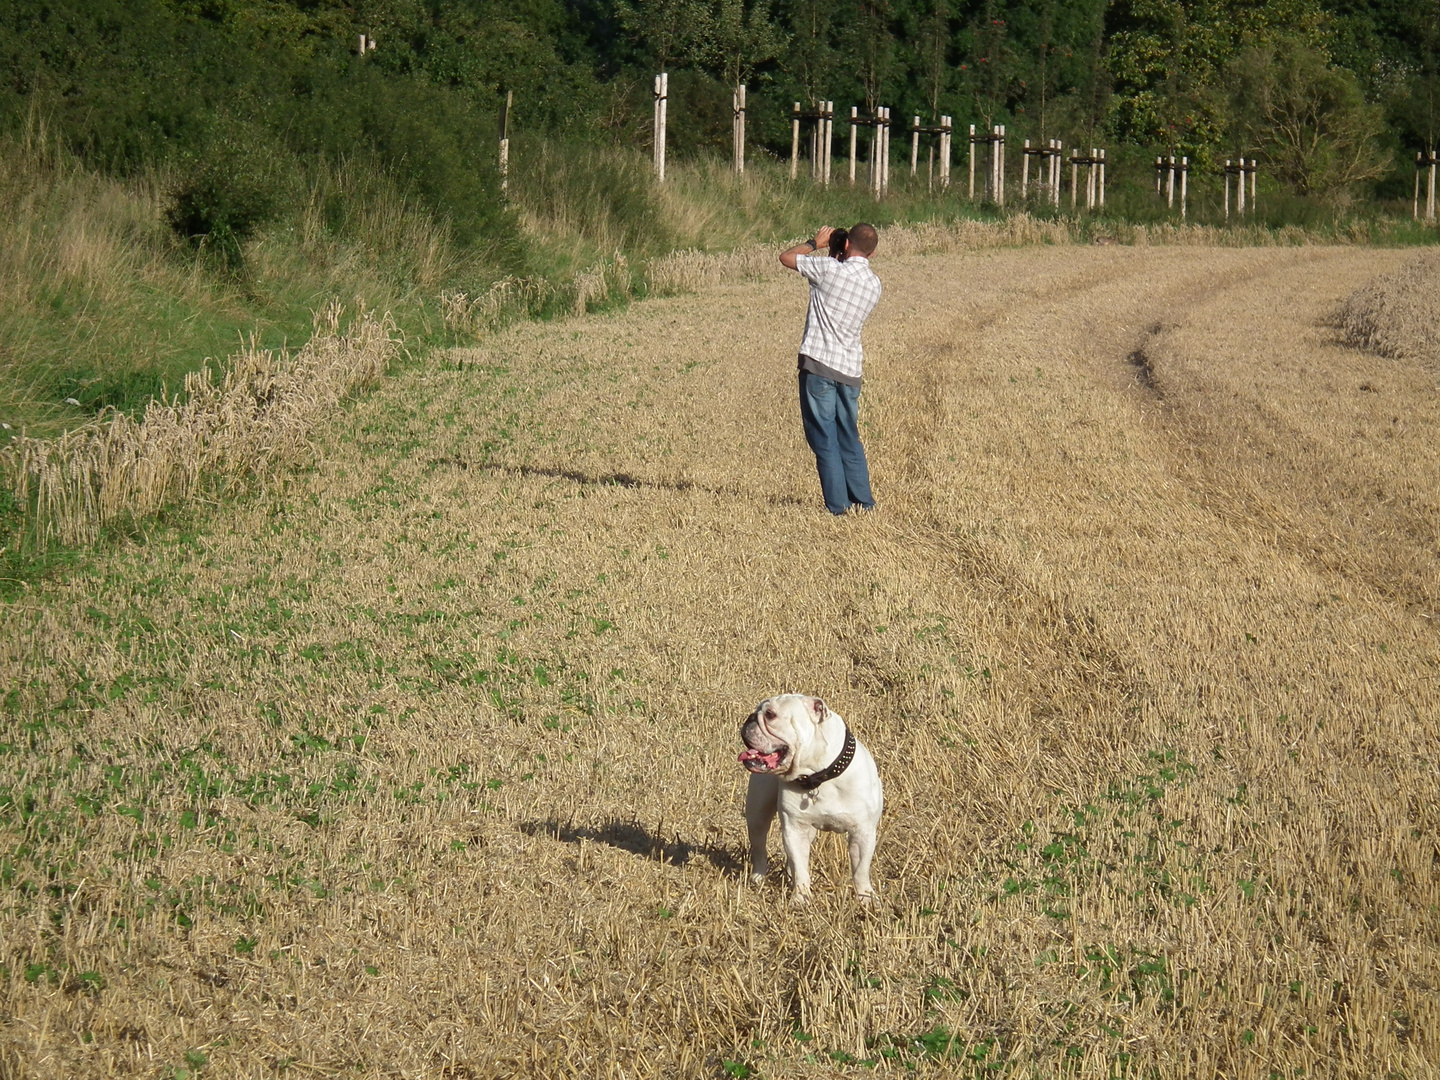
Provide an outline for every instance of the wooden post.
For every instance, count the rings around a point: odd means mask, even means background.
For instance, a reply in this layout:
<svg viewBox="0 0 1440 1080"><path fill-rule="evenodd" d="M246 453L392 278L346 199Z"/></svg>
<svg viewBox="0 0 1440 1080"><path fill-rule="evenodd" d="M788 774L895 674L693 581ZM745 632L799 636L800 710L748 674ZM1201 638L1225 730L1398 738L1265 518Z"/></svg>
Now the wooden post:
<svg viewBox="0 0 1440 1080"><path fill-rule="evenodd" d="M826 179L825 162L825 108L827 103L822 100L817 105L817 116L811 142L813 149L812 174L815 180L823 185Z"/></svg>
<svg viewBox="0 0 1440 1080"><path fill-rule="evenodd" d="M666 140L668 89L668 73L663 72L655 77L654 90L655 103L654 114L654 166L657 179L661 182L665 181L666 161Z"/></svg>
<svg viewBox="0 0 1440 1080"><path fill-rule="evenodd" d="M941 137L941 190L948 190L951 172L951 157L953 129L953 118L946 115L941 117L942 132Z"/></svg>
<svg viewBox="0 0 1440 1080"><path fill-rule="evenodd" d="M913 115L912 120L910 162L911 175L913 179L918 175L919 119L919 115Z"/></svg>
<svg viewBox="0 0 1440 1080"><path fill-rule="evenodd" d="M833 154L833 102L827 101L823 105L824 116L821 121L822 127L822 162L821 177L822 183L828 186L831 180L832 170L830 160Z"/></svg>
<svg viewBox="0 0 1440 1080"><path fill-rule="evenodd" d="M880 194L890 194L890 107L886 106L886 136L882 144L886 153L886 163L880 171Z"/></svg>
<svg viewBox="0 0 1440 1080"><path fill-rule="evenodd" d="M367 50L367 36L363 33L358 36L358 55L362 57L364 56Z"/></svg>
<svg viewBox="0 0 1440 1080"><path fill-rule="evenodd" d="M739 84L732 97L733 119L733 167L736 174L743 174L745 169L745 140L746 100L747 88L745 84Z"/></svg>
<svg viewBox="0 0 1440 1080"><path fill-rule="evenodd" d="M1073 213L1077 208L1078 182L1078 152L1072 147L1070 160L1071 164L1071 207Z"/></svg>
<svg viewBox="0 0 1440 1080"><path fill-rule="evenodd" d="M1155 191L1157 195L1161 194L1162 190L1163 158L1158 155L1155 160Z"/></svg>
<svg viewBox="0 0 1440 1080"><path fill-rule="evenodd" d="M1255 213L1258 206L1258 201L1256 197L1256 186L1258 170L1258 159L1250 158L1250 210L1252 215Z"/></svg>
<svg viewBox="0 0 1440 1080"><path fill-rule="evenodd" d="M1437 169L1440 169L1440 156L1433 148L1429 154L1429 173L1427 197L1427 220L1435 221L1437 214Z"/></svg>
<svg viewBox="0 0 1440 1080"><path fill-rule="evenodd" d="M818 102L813 117L813 121L808 140L809 145L808 154L810 178L814 181L819 182L823 181L823 163L822 159L824 136L824 101Z"/></svg>
<svg viewBox="0 0 1440 1080"><path fill-rule="evenodd" d="M975 164L976 126L972 123L969 127L969 180L968 197L973 201L975 192Z"/></svg>
<svg viewBox="0 0 1440 1080"><path fill-rule="evenodd" d="M985 156L986 176L983 188L982 201L987 200L993 202L995 195L995 164L994 160L995 152L994 126L993 123L985 138L986 151Z"/></svg>
<svg viewBox="0 0 1440 1080"><path fill-rule="evenodd" d="M824 163L822 181L827 187L831 182L833 147L833 131L834 101L826 100L825 107Z"/></svg>
<svg viewBox="0 0 1440 1080"><path fill-rule="evenodd" d="M994 186L994 200L997 205L1003 205L1003 140L1002 129L1001 125L995 125L993 146L995 151L994 160L995 165Z"/></svg>
<svg viewBox="0 0 1440 1080"><path fill-rule="evenodd" d="M1003 205L1006 193L1006 172L1007 160L1006 129L1004 125L996 125L994 136L994 141L996 150L995 169L995 176L996 198L997 205Z"/></svg>
<svg viewBox="0 0 1440 1080"><path fill-rule="evenodd" d="M1181 193L1180 198L1181 214L1182 222L1187 219L1188 175L1188 156L1182 156L1181 162L1180 183L1180 187Z"/></svg>
<svg viewBox="0 0 1440 1080"><path fill-rule="evenodd" d="M511 110L513 106L513 91L507 91L505 101L501 108L499 120L499 161L500 189L502 204L508 200L508 173L509 143L508 130Z"/></svg>
<svg viewBox="0 0 1440 1080"><path fill-rule="evenodd" d="M1174 155L1170 155L1168 159L1166 177L1166 191L1167 209L1173 209L1174 201L1175 176L1176 172Z"/></svg>
<svg viewBox="0 0 1440 1080"><path fill-rule="evenodd" d="M797 100L793 105L792 126L792 148L790 164L789 177L792 181L797 179L800 126L800 104Z"/></svg>
<svg viewBox="0 0 1440 1080"><path fill-rule="evenodd" d="M879 146L880 132L879 121L879 113L878 108L872 115L870 126L871 135L867 147L867 186L874 195L878 190Z"/></svg>
<svg viewBox="0 0 1440 1080"><path fill-rule="evenodd" d="M1427 202L1427 214L1428 220L1435 221L1437 214L1437 169L1440 169L1440 156L1433 148L1430 152L1430 160Z"/></svg>
<svg viewBox="0 0 1440 1080"><path fill-rule="evenodd" d="M739 129L739 160L740 172L744 172L746 159L747 121L747 86L743 83L739 89L740 106Z"/></svg>
<svg viewBox="0 0 1440 1080"><path fill-rule="evenodd" d="M1006 128L1003 124L998 127L999 146L997 165L998 197L998 205L1003 208L1005 200L1005 168L1006 146Z"/></svg>
<svg viewBox="0 0 1440 1080"><path fill-rule="evenodd" d="M1231 159L1226 159L1224 173L1224 217L1227 222L1230 215L1231 162Z"/></svg>
<svg viewBox="0 0 1440 1080"><path fill-rule="evenodd" d="M870 192L873 196L880 197L880 110L878 106L870 117L870 158L867 162L868 170L865 174L865 181L870 187Z"/></svg>
<svg viewBox="0 0 1440 1080"><path fill-rule="evenodd" d="M1050 174L1051 196L1052 203L1058 212L1060 207L1061 195L1063 144L1062 140L1054 139L1052 143L1052 153L1050 159Z"/></svg>
<svg viewBox="0 0 1440 1080"><path fill-rule="evenodd" d="M852 186L856 183L857 136L858 107L852 106L850 112L849 174L849 181Z"/></svg>
<svg viewBox="0 0 1440 1080"><path fill-rule="evenodd" d="M1245 184L1246 176L1245 171L1246 165L1246 161L1243 157L1239 159L1239 178L1237 208L1237 214L1243 218L1246 206L1246 197Z"/></svg>
<svg viewBox="0 0 1440 1080"><path fill-rule="evenodd" d="M989 152L988 167L987 195L992 203L998 200L998 187L996 161L998 145L998 125L992 125L989 135L987 146Z"/></svg>
<svg viewBox="0 0 1440 1080"><path fill-rule="evenodd" d="M878 149L877 188L877 197L883 197L888 187L889 161L889 129L888 118L889 110L885 107L879 107L877 111L880 121Z"/></svg>
<svg viewBox="0 0 1440 1080"><path fill-rule="evenodd" d="M1096 194L1096 177L1095 164L1097 157L1097 149L1092 147L1090 151L1089 160L1087 164L1087 212L1095 210Z"/></svg>
<svg viewBox="0 0 1440 1080"><path fill-rule="evenodd" d="M1420 181L1422 169L1422 163L1423 155L1417 151L1416 157L1414 193L1414 200L1412 210L1412 219L1419 220L1419 213L1418 209L1419 205Z"/></svg>
<svg viewBox="0 0 1440 1080"><path fill-rule="evenodd" d="M1098 155L1099 159L1098 164L1098 183L1099 187L1098 202L1099 209L1103 211L1105 204L1106 170L1106 162L1105 158L1106 152L1105 148L1100 148Z"/></svg>
<svg viewBox="0 0 1440 1080"><path fill-rule="evenodd" d="M825 163L824 159L825 147L825 120L824 116L826 102L821 101L817 110L819 115L815 123L815 131L811 142L814 149L814 178L823 185L825 181Z"/></svg>
<svg viewBox="0 0 1440 1080"><path fill-rule="evenodd" d="M666 177L667 110L668 106L668 73L661 73L661 94L659 104L659 161L658 178L662 183Z"/></svg>
<svg viewBox="0 0 1440 1080"><path fill-rule="evenodd" d="M1030 152L1030 139L1024 139L1022 146L1022 183L1021 194L1022 204L1027 199L1028 193L1028 179Z"/></svg>
<svg viewBox="0 0 1440 1080"><path fill-rule="evenodd" d="M888 194L890 167L890 139L891 135L890 108L886 107L882 109L883 115L883 133L882 146L883 160L881 172L881 196Z"/></svg>

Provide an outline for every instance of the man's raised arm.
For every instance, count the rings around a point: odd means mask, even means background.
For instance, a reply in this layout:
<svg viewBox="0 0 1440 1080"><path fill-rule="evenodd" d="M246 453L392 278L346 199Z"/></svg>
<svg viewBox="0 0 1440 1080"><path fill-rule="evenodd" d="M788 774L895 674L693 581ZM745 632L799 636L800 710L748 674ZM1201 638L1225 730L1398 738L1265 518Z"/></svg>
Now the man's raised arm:
<svg viewBox="0 0 1440 1080"><path fill-rule="evenodd" d="M791 270L797 270L796 260L797 256L810 254L827 245L831 234L835 230L830 226L822 226L818 231L815 237L781 253L780 258L782 265Z"/></svg>

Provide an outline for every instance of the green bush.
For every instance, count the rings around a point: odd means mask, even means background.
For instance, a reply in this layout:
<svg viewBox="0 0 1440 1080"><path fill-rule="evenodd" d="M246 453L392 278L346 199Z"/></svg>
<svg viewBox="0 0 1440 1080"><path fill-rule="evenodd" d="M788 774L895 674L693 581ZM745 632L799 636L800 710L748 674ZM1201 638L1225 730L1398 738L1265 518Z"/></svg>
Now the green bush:
<svg viewBox="0 0 1440 1080"><path fill-rule="evenodd" d="M262 128L242 121L220 119L204 143L183 154L176 181L168 192L167 221L177 234L219 256L225 266L237 270L242 262L241 243L288 208L298 170Z"/></svg>
<svg viewBox="0 0 1440 1080"><path fill-rule="evenodd" d="M513 222L505 214L499 196L495 117L463 95L408 77L394 77L366 64L357 63L341 68L316 68L299 79L270 126L283 133L290 150L309 159L371 159L430 209L448 221L454 241L464 248L482 242L499 246L506 261L512 261L519 250Z"/></svg>

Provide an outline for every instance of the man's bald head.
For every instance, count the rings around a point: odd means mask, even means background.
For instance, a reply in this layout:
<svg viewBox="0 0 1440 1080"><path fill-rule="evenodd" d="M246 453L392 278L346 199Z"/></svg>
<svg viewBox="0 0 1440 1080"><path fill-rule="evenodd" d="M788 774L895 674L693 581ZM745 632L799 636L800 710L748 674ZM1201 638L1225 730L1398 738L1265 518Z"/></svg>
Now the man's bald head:
<svg viewBox="0 0 1440 1080"><path fill-rule="evenodd" d="M878 235L874 226L867 223L858 223L848 230L849 248L849 254L867 257L873 253L878 244Z"/></svg>

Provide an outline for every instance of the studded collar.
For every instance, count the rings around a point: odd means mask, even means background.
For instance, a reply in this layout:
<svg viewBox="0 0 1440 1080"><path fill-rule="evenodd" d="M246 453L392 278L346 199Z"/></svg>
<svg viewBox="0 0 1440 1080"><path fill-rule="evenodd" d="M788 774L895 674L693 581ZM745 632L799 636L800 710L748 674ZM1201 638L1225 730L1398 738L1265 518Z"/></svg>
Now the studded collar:
<svg viewBox="0 0 1440 1080"><path fill-rule="evenodd" d="M856 740L847 725L843 747L838 757L826 769L798 778L791 782L807 790L812 790L829 780L839 776L846 770L853 760L856 748Z"/></svg>

